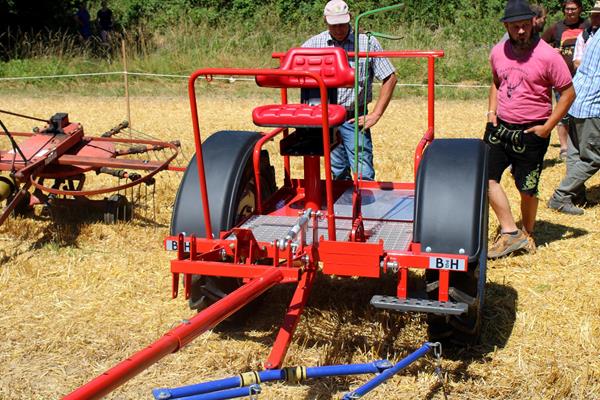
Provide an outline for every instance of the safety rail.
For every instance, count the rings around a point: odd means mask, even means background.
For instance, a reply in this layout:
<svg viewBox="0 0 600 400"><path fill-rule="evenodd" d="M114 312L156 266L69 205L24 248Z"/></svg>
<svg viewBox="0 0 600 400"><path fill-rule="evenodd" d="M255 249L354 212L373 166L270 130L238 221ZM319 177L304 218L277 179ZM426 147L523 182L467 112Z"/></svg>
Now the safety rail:
<svg viewBox="0 0 600 400"><path fill-rule="evenodd" d="M214 237L210 219L210 214L205 173L202 152L197 103L195 87L197 78L203 76L210 81L214 75L227 75L250 76L265 75L300 77L313 79L318 83L321 99L324 159L325 170L330 171L331 167L329 133L327 88L323 80L317 73L305 71L288 71L273 69L247 69L225 68L208 68L195 71L190 77L188 87L194 133L197 168L198 168L201 197L205 222L206 237L210 239ZM328 236L334 240L336 235L333 205L333 191L332 178L330 174L326 174L326 197L328 228ZM256 183L256 189L260 194L260 178ZM280 132L270 133L274 136Z"/></svg>
<svg viewBox="0 0 600 400"><path fill-rule="evenodd" d="M401 51L394 51L358 52L359 58L371 57L376 58L426 58L427 62L428 76L427 80L428 100L428 105L427 109L428 117L428 126L426 131L415 149L414 162L414 173L415 179L422 156L425 148L435 138L435 130L434 126L435 120L435 59L445 57L444 50L433 50L429 51L413 50L403 50ZM278 52L274 52L271 57L282 60L286 53ZM282 89L282 104L287 103L287 89ZM356 52L347 52L349 59L355 58ZM289 160L287 160L287 165L289 165Z"/></svg>

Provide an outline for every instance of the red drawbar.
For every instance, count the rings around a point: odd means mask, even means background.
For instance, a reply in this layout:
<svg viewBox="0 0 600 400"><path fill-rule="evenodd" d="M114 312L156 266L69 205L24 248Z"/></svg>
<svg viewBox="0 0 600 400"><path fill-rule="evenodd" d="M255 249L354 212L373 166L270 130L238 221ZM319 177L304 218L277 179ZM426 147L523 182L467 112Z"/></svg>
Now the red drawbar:
<svg viewBox="0 0 600 400"><path fill-rule="evenodd" d="M321 127L323 124L322 109L321 105L316 106L312 106L305 104L288 104L278 105L268 105L260 106L254 109L252 115L253 121L257 126L276 127ZM344 123L346 116L346 108L340 105L328 104L328 119L330 127L338 126Z"/></svg>
<svg viewBox="0 0 600 400"><path fill-rule="evenodd" d="M354 69L349 65L347 53L341 48L332 47L330 48L292 48L286 54L281 63L280 69L291 71L304 71L313 72L320 75L326 87L330 88L349 87L353 87L354 83ZM319 88L318 84L313 78L302 76L268 75L256 75L256 81L259 86L281 88Z"/></svg>

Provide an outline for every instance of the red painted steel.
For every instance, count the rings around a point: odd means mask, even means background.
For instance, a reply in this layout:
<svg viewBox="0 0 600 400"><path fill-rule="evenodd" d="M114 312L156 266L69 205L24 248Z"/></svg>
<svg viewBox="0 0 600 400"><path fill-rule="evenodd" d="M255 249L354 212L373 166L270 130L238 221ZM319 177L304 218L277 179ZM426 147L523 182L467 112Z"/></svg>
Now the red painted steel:
<svg viewBox="0 0 600 400"><path fill-rule="evenodd" d="M321 101L322 111L322 121L325 167L327 171L331 170L329 135L329 119L327 103L327 89L321 77L314 72L276 69L248 69L226 68L206 68L195 71L191 76L188 83L188 87L191 109L199 177L200 189L205 221L206 233L206 237L210 238L214 237L210 221L210 215L203 158L202 156L201 143L195 86L195 82L199 76L204 76L207 80L211 80L214 75L229 76L254 76L261 75L290 76L310 78L315 80L319 86ZM330 174L326 174L327 211L328 227L328 234L331 239L335 241L335 226L333 204L332 179Z"/></svg>
<svg viewBox="0 0 600 400"><path fill-rule="evenodd" d="M405 299L407 298L408 276L408 269L404 267L400 267L398 271L397 297L401 299Z"/></svg>
<svg viewBox="0 0 600 400"><path fill-rule="evenodd" d="M63 400L86 400L99 399L124 383L168 354L176 352L205 331L210 329L278 283L283 279L282 273L276 268L270 268L264 274L241 287L182 324L170 331L157 341L147 347L66 396Z"/></svg>
<svg viewBox="0 0 600 400"><path fill-rule="evenodd" d="M84 136L83 129L80 124L71 123L63 128L63 133L59 134L47 133L10 133L15 136L29 137L19 146L25 157L25 161L20 155L14 154L14 150L6 151L0 151L0 170L9 171L16 170L15 177L22 182L28 181L35 187L43 192L57 195L78 196L89 196L122 190L147 181L159 172L166 169L182 171L186 169L168 166L176 157L179 151L177 144L153 140L139 140ZM63 190L44 186L35 179L40 178L64 178L75 177L100 167L123 168L151 171L135 181L114 187L92 190ZM153 161L116 158L119 154L115 147L115 143L138 145L145 145L151 148L170 148L174 153L164 161Z"/></svg>
<svg viewBox="0 0 600 400"><path fill-rule="evenodd" d="M312 72L320 76L326 87L337 88L345 87L349 88L354 86L354 70L350 65L344 49L338 47L316 48L304 48L293 48L287 51L284 56L280 59L280 68L289 71L303 71ZM319 83L306 77L289 75L274 75L267 74L256 76L256 82L259 86L281 88L316 88L320 86Z"/></svg>
<svg viewBox="0 0 600 400"><path fill-rule="evenodd" d="M320 173L320 156L304 156L304 173L305 177L304 181L305 185L305 200L304 209L312 209L313 211L317 211L321 209L322 197Z"/></svg>
<svg viewBox="0 0 600 400"><path fill-rule="evenodd" d="M323 273L341 276L354 276L378 278L381 270L379 264L380 258L384 255L383 242L375 243L347 242L339 242L327 240L321 240L319 243L319 254L320 260L323 264Z"/></svg>
<svg viewBox="0 0 600 400"><path fill-rule="evenodd" d="M224 263L220 262L200 260L196 261L192 261L187 258L182 260L171 260L171 272L175 273L194 274L212 276L246 278L257 278L271 268L272 266ZM297 282L300 278L300 268L278 267L286 282Z"/></svg>
<svg viewBox="0 0 600 400"><path fill-rule="evenodd" d="M265 105L254 108L252 114L252 118L255 125L267 127L312 127L314 128L321 127L321 106L313 106L305 104L272 104L270 105ZM328 104L329 122L329 126L340 126L345 122L346 116L346 110L344 106L333 104Z"/></svg>
<svg viewBox="0 0 600 400"><path fill-rule="evenodd" d="M270 354L264 366L268 369L280 368L282 364L288 348L311 291L316 274L313 265L302 277L298 284L284 318L284 321L279 331Z"/></svg>
<svg viewBox="0 0 600 400"><path fill-rule="evenodd" d="M253 159L254 175L256 190L256 210L257 214L263 214L263 204L261 183L260 174L260 157L262 148L266 142L270 141L276 136L285 130L282 128L278 128L269 133L265 135L255 144L253 152Z"/></svg>
<svg viewBox="0 0 600 400"><path fill-rule="evenodd" d="M441 270L440 269L439 274L438 300L441 301L447 302L449 299L448 293L449 291L449 283L450 271L446 270Z"/></svg>

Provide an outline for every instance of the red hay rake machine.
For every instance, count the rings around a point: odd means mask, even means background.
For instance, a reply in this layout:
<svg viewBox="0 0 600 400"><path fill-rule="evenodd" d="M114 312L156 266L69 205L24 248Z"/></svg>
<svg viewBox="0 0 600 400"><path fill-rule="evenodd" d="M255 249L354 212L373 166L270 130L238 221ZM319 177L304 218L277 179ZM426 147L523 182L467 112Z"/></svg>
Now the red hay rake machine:
<svg viewBox="0 0 600 400"><path fill-rule="evenodd" d="M188 397L193 398L232 398L218 390L239 386L247 388L273 372L278 380L312 376L310 370L280 369L315 281L325 275L397 281L395 292L373 296L371 306L386 310L428 313L430 339L463 344L476 343L480 334L485 285L487 244L487 152L483 141L472 139L434 139L434 59L444 56L442 51L396 51L347 53L340 48L294 48L283 54L273 55L281 61L278 69L205 68L194 71L188 82L196 150L179 187L172 216L171 235L165 239L165 247L177 255L171 263L173 297L178 297L180 280L191 308L200 312L166 334L162 338L68 395L66 399L95 399L105 395L166 355L175 352L234 313L252 312L248 305L273 286L292 283L295 289L272 348L263 365L266 371L253 373L253 380L242 374L231 386L217 384L213 397ZM355 85L355 73L349 61L353 56L356 64L362 57L426 58L428 67L428 128L415 149L414 162L415 183L364 181L355 172L353 180L338 181L331 178L330 150L337 145L336 127L345 122L346 108L330 102L332 90ZM202 143L195 86L197 78L220 76L254 76L259 87L281 88L281 103L256 107L252 114L255 125L275 128L268 132L218 131ZM278 136L283 163L283 186L277 189L269 157L263 146ZM289 89L300 89L302 99L314 97L317 101L288 104ZM291 177L290 157L302 159L304 177ZM423 293L410 293L408 279L425 279ZM156 399L180 398L167 389L155 391ZM409 274L410 269L424 270L424 274ZM346 398L361 397L356 393Z"/></svg>
<svg viewBox="0 0 600 400"><path fill-rule="evenodd" d="M0 120L0 124L13 149L0 151L0 171L9 173L0 177L0 201L7 201L0 215L0 226L11 213L23 214L37 205L47 207L50 211L60 209L72 211L76 209L101 215L106 223L129 220L133 213L133 205L122 192L141 184L154 185L154 175L163 170L181 171L185 168L170 166L171 162L178 156L180 144L176 141L168 142L145 138L135 139L114 137L129 126L126 121L98 137L86 136L82 124L70 122L67 113L58 113L46 120L1 110L5 114L45 122L46 126L42 128L34 128L33 132L10 132ZM117 186L95 185L90 189L84 189L86 176L91 173L118 178ZM89 197L112 193L110 197L98 200ZM133 170L142 172L129 172Z"/></svg>

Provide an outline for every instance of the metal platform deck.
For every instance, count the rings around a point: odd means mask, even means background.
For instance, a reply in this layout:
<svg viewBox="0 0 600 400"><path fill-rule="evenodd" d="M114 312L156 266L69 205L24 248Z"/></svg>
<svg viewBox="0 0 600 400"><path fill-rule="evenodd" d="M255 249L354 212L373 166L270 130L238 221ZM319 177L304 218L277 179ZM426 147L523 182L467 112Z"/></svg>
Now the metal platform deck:
<svg viewBox="0 0 600 400"><path fill-rule="evenodd" d="M366 220L364 222L365 232L368 238L367 243L377 243L380 239L384 241L384 250L406 250L412 239L412 232L413 226L412 222ZM258 241L271 242L275 240L284 238L292 226L297 222L298 218L287 216L277 216L261 215L252 217L241 226L242 228L251 229L255 237ZM351 229L351 219L342 218L336 218L336 234L337 240L343 241L347 240ZM320 221L318 235L323 236L326 241L328 236L326 221ZM312 223L310 223L306 240L308 245L312 243ZM226 239L233 239L229 237Z"/></svg>
<svg viewBox="0 0 600 400"><path fill-rule="evenodd" d="M368 219L390 220L397 221L413 221L414 207L414 191L406 190L361 189L362 202L361 209L363 218ZM351 217L352 213L352 200L353 188L351 186L334 202L334 212L337 217Z"/></svg>

